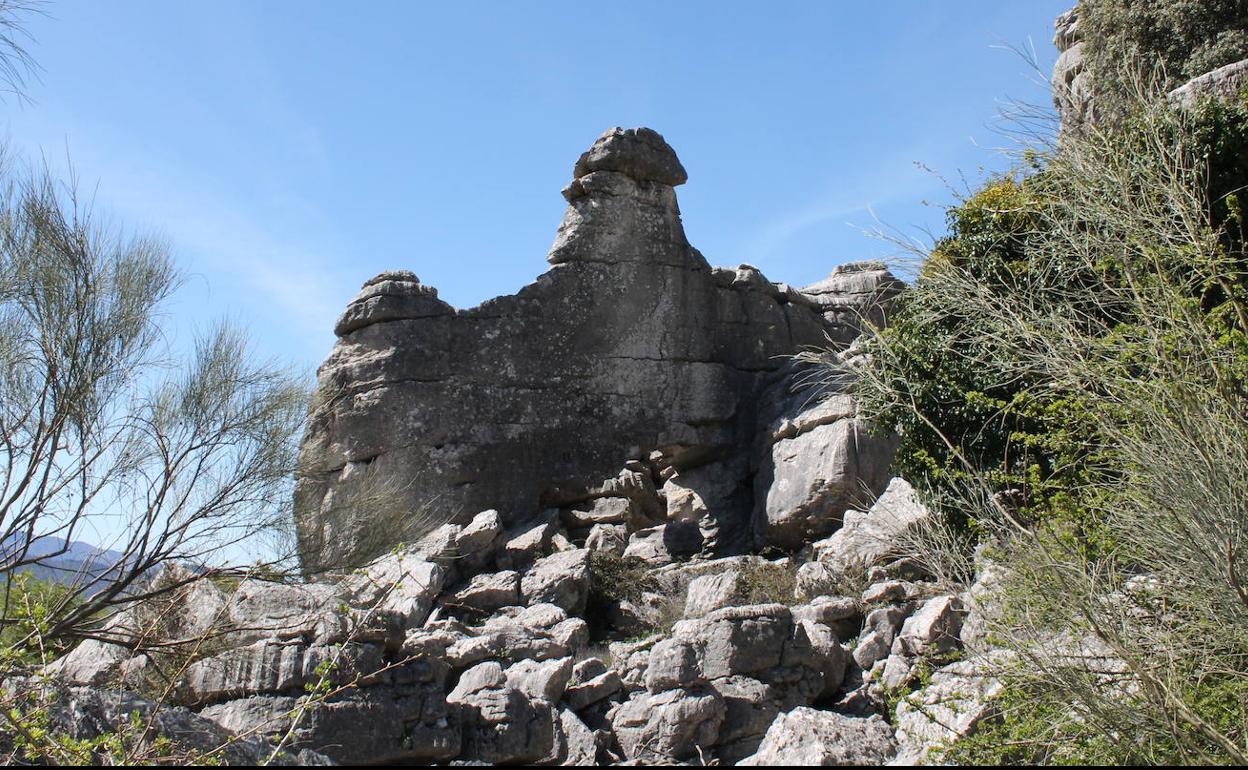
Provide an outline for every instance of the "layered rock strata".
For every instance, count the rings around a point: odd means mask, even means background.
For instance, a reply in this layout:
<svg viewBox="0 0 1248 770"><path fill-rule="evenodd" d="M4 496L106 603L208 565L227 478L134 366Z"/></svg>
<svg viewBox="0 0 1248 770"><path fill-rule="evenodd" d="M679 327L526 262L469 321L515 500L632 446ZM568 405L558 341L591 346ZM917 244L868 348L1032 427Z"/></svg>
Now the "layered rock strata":
<svg viewBox="0 0 1248 770"><path fill-rule="evenodd" d="M485 508L497 508L508 525L553 506L573 506L603 496L596 484L633 459L692 480L694 496L712 496L714 516L689 532L690 547L727 551L751 546L756 472L771 460L757 456L757 437L768 428L758 406L765 391L779 382L786 359L803 348L847 342L859 333L858 315L896 292L899 284L878 265L843 271L806 292L773 283L752 267L713 269L685 237L674 188L686 180L685 170L668 144L652 129L615 129L605 132L575 164L573 181L562 191L569 205L548 258L553 268L514 295L498 297L466 311L453 308L409 271L386 272L367 282L336 325L338 341L320 371L316 402L303 440L296 501L302 559L310 572L370 557L417 533L428 519L460 521ZM639 511L661 525L666 512ZM712 466L699 480L692 470Z"/></svg>

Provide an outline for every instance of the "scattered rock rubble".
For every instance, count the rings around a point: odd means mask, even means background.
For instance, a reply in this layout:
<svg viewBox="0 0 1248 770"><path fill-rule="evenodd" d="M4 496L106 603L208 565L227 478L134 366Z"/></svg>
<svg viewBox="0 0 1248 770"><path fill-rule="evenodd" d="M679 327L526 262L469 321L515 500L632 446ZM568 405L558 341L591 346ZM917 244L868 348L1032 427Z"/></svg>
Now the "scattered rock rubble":
<svg viewBox="0 0 1248 770"><path fill-rule="evenodd" d="M964 657L960 632L972 598L943 594L934 582L890 577L898 557L868 538L841 538L843 549L804 564L791 557L662 558L646 567L654 594L674 609L674 622L639 638L618 638L635 630L608 625L591 639L592 592L610 545L595 550L578 541L560 510L506 528L492 509L461 525L449 524L334 581L285 585L251 578L231 587L200 581L155 612L149 604L133 608L110 623L110 642L86 641L46 670L52 679L88 705L118 689L172 692L172 712L219 737L239 734L258 747L280 745L289 761L355 763L468 761L495 764L592 764L702 762L729 764L872 763L919 761L990 716L996 681ZM869 583L856 595L823 594L803 599L799 580L777 581L770 603L740 604L744 585L756 574L800 576L814 563ZM865 532L922 519L926 514L904 482L896 478L872 508L849 516ZM128 648L155 624L206 640L188 662ZM928 683L887 711L890 697L916 688L925 667Z"/></svg>

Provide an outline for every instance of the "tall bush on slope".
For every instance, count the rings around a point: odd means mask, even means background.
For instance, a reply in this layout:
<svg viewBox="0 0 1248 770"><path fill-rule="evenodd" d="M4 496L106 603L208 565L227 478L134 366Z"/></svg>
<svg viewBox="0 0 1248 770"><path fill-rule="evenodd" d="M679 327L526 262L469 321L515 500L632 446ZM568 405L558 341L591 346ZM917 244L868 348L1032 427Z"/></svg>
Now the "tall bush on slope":
<svg viewBox="0 0 1248 770"><path fill-rule="evenodd" d="M889 327L869 341L857 395L872 418L903 431L901 463L949 512L949 526L970 529L996 544L993 553L1012 570L994 640L1016 654L1006 672L1005 719L962 748L960 757L984 761L1243 762L1248 734L1248 556L1248 286L1239 188L1248 180L1241 163L1248 144L1248 106L1210 103L1191 113L1175 113L1157 97L1137 99L1126 121L1072 138L1021 180L997 180L950 214L951 233L932 253Z"/></svg>

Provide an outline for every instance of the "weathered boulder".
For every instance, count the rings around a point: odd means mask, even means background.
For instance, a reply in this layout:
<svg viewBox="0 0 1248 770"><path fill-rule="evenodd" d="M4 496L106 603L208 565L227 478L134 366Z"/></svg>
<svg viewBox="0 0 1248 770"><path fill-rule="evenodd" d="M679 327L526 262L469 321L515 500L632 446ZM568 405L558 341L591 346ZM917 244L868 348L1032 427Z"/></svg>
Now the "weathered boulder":
<svg viewBox="0 0 1248 770"><path fill-rule="evenodd" d="M919 764L929 759L933 752L971 734L982 721L997 713L993 700L1004 690L1001 681L992 673L1001 662L1000 658L985 657L956 662L934 672L928 686L905 698L898 704L895 715L896 737L900 748L897 764Z"/></svg>
<svg viewBox="0 0 1248 770"><path fill-rule="evenodd" d="M906 620L897 638L903 654L910 656L935 656L951 652L961 646L960 633L965 612L961 600L953 596L940 596L928 600Z"/></svg>
<svg viewBox="0 0 1248 770"><path fill-rule="evenodd" d="M778 716L767 731L758 752L738 763L745 766L784 766L883 765L893 758L897 749L891 730L881 717L856 718L837 713L802 707Z"/></svg>
<svg viewBox="0 0 1248 770"><path fill-rule="evenodd" d="M740 570L735 568L731 568L723 573L700 576L692 580L688 585L684 610L684 617L689 618L697 618L719 609L730 606L735 603L739 595Z"/></svg>
<svg viewBox="0 0 1248 770"><path fill-rule="evenodd" d="M501 666L495 662L487 662L465 671L446 701L456 708L463 737L463 749L460 758L488 763L533 763L551 755L555 749L555 724L557 715L552 704L541 698L536 698L510 685Z"/></svg>
<svg viewBox="0 0 1248 770"><path fill-rule="evenodd" d="M510 607L500 610L479 626L469 627L457 623L444 631L429 629L409 635L403 650L422 652L435 642L445 646L445 661L454 669L462 669L486 660L513 661L528 659L541 661L575 654L589 644L588 624L581 618L570 618L561 607L551 604L538 604L527 608Z"/></svg>
<svg viewBox="0 0 1248 770"><path fill-rule="evenodd" d="M927 509L919 502L913 488L904 479L894 478L866 512L846 511L842 527L828 538L814 543L816 561L833 575L852 575L885 561L903 545L901 539L908 530L917 526L929 516Z"/></svg>
<svg viewBox="0 0 1248 770"><path fill-rule="evenodd" d="M644 525L645 520L637 503L629 498L619 497L607 497L584 502L571 507L561 508L561 521L569 528L583 528L601 524L613 524L627 522L635 527Z"/></svg>
<svg viewBox="0 0 1248 770"><path fill-rule="evenodd" d="M461 571L471 574L486 570L493 562L497 550L503 543L505 536L505 527L501 516L496 510L490 509L477 514L458 534L455 542L460 562Z"/></svg>
<svg viewBox="0 0 1248 770"><path fill-rule="evenodd" d="M805 635L809 640L813 653L812 660L820 665L823 678L823 690L815 697L831 697L836 693L844 680L850 658L850 654L840 642L837 631L825 625L807 620L799 621Z"/></svg>
<svg viewBox="0 0 1248 770"><path fill-rule="evenodd" d="M887 580L868 586L863 592L860 598L861 603L866 606L888 603L898 603L918 598L922 590L918 585L907 581L895 580Z"/></svg>
<svg viewBox="0 0 1248 770"><path fill-rule="evenodd" d="M858 602L850 597L828 596L819 596L807 603L792 607L791 611L795 621L804 621L816 623L826 626L836 633L838 639L843 641L856 637L861 627L861 608Z"/></svg>
<svg viewBox="0 0 1248 770"><path fill-rule="evenodd" d="M697 756L698 750L711 747L717 740L726 709L723 699L714 690L701 689L673 689L658 693L640 692L616 708L611 720L613 731L620 748L627 759L648 763L663 763Z"/></svg>
<svg viewBox="0 0 1248 770"><path fill-rule="evenodd" d="M769 444L762 454L758 478L755 484L754 530L757 543L794 549L835 531L850 507L867 507L884 488L896 443L893 437L877 435L868 424L854 416L853 404L841 396L820 400L816 391L800 386L801 376L795 372L784 409L769 427Z"/></svg>
<svg viewBox="0 0 1248 770"><path fill-rule="evenodd" d="M550 555L538 561L521 579L521 595L527 604L547 603L554 604L574 614L578 614L584 610L588 596L590 575L589 566L589 551L585 549L576 549Z"/></svg>
<svg viewBox="0 0 1248 770"><path fill-rule="evenodd" d="M480 574L475 576L466 584L442 599L444 604L466 608L480 612L490 612L505 607L520 604L520 576L515 571L507 570L502 572Z"/></svg>
<svg viewBox="0 0 1248 770"><path fill-rule="evenodd" d="M574 683L565 690L564 700L573 710L579 711L590 705L601 701L614 695L621 690L623 685L618 673L613 670L605 670L595 675Z"/></svg>
<svg viewBox="0 0 1248 770"><path fill-rule="evenodd" d="M573 674L573 660L569 656L565 658L540 662L529 660L522 660L508 667L505 672L507 686L520 691L531 698L539 698L551 703L556 703L561 700Z"/></svg>
<svg viewBox="0 0 1248 770"><path fill-rule="evenodd" d="M440 565L427 560L420 554L406 551L384 554L344 581L342 588L350 605L356 609L395 616L405 628L417 627L428 617L435 598L441 591L446 580L446 570ZM310 592L314 587L336 597L339 593L333 588L321 589L321 583L297 587ZM267 594L273 602L284 600L270 587ZM318 596L303 601L316 602ZM292 602L299 594L292 591Z"/></svg>
<svg viewBox="0 0 1248 770"><path fill-rule="evenodd" d="M507 532L506 539L497 556L497 563L500 568L519 570L526 569L551 550L553 539L557 532L556 517L551 515L554 511L546 511L534 519L523 521Z"/></svg>
<svg viewBox="0 0 1248 770"><path fill-rule="evenodd" d="M598 736L570 708L559 708L557 719L554 723L555 737L552 753L539 764L546 765L579 766L589 766L597 764L596 760L598 749Z"/></svg>
<svg viewBox="0 0 1248 770"><path fill-rule="evenodd" d="M775 685L746 676L739 675L718 679L712 687L724 699L725 715L717 738L716 755L723 762L735 762L753 753L757 748L762 737L780 711L784 698Z"/></svg>
<svg viewBox="0 0 1248 770"><path fill-rule="evenodd" d="M595 524L590 529L585 541L585 547L592 552L602 551L618 556L622 556L628 545L628 534L627 529L624 525L606 524Z"/></svg>

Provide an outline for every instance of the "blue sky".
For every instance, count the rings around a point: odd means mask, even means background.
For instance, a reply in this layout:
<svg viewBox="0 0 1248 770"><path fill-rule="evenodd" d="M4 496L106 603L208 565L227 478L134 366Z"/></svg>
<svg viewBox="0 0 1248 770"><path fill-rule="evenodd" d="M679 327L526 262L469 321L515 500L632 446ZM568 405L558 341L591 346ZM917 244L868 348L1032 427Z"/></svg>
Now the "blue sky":
<svg viewBox="0 0 1248 770"><path fill-rule="evenodd" d="M756 264L770 279L804 286L843 262L892 254L893 248L864 234L875 217L910 232L939 231L952 192L920 162L953 181L1005 166L993 120L1008 97L1047 105L1048 89L1008 46L1034 46L1043 71L1052 67L1052 22L1073 0L761 4L734 2L375 2L79 0L51 3L48 17L31 20L31 51L44 70L28 104L4 103L4 129L14 150L60 164L68 156L102 211L128 226L165 235L191 279L169 311L178 336L225 314L251 326L259 351L311 369L329 352L334 318L365 279L385 269L410 268L458 307L517 290L542 272L565 204L559 194L579 153L609 126L650 126L664 134L683 160L691 180L678 190L688 236L714 265Z"/></svg>

